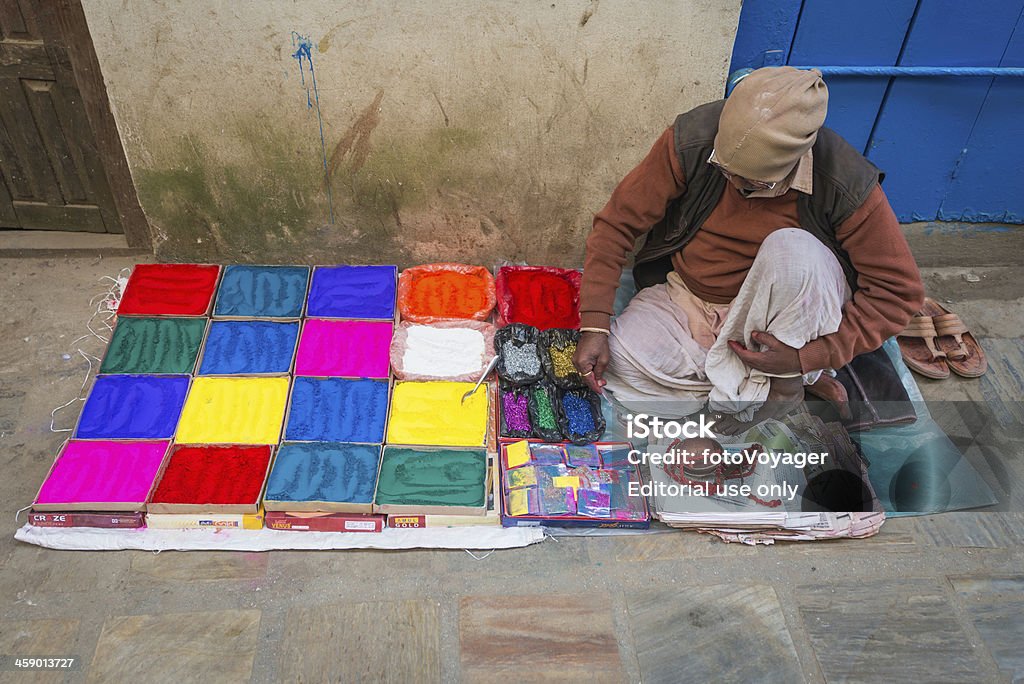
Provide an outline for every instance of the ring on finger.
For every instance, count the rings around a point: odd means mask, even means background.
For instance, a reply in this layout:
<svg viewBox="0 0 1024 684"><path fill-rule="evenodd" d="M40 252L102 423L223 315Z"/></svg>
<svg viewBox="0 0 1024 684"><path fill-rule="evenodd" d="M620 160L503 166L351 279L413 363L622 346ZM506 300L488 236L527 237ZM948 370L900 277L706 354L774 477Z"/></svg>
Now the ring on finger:
<svg viewBox="0 0 1024 684"><path fill-rule="evenodd" d="M581 374L582 377L586 377L591 375L593 374L593 370L591 370Z"/></svg>

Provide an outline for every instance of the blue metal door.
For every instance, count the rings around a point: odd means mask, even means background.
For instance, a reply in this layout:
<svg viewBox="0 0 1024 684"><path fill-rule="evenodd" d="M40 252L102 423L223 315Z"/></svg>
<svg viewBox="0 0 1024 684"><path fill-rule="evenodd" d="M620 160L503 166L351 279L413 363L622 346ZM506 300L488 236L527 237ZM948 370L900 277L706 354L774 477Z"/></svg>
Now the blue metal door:
<svg viewBox="0 0 1024 684"><path fill-rule="evenodd" d="M822 68L831 93L827 123L889 174L884 187L900 220L951 220L1024 222L1024 116L1024 78L991 75L995 73L1020 75L1024 66L1024 0L990 0L976 3L957 0L748 0L744 4L734 48L732 70L782 64Z"/></svg>

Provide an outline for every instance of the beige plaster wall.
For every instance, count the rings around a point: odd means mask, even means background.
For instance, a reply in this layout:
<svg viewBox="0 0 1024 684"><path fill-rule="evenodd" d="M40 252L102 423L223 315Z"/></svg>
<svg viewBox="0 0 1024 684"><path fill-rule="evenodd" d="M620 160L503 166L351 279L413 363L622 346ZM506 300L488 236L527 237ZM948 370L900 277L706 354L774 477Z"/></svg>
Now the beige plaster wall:
<svg viewBox="0 0 1024 684"><path fill-rule="evenodd" d="M739 0L569 1L404 0L400 2L152 0L82 0L142 204L152 226L157 254L163 258L253 262L465 261L492 264L501 259L578 266L593 213L678 112L721 96L739 10ZM310 42L313 72L293 56L304 38Z"/></svg>

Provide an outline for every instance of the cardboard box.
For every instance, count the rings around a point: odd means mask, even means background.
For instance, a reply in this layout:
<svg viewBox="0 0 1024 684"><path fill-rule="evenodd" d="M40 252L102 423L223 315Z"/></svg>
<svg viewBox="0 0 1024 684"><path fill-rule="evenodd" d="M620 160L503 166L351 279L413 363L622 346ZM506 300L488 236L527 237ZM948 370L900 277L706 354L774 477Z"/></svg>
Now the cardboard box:
<svg viewBox="0 0 1024 684"><path fill-rule="evenodd" d="M377 533L382 532L385 526L385 516L381 515L345 513L315 513L272 511L267 511L265 518L266 529L300 531L339 532L366 532Z"/></svg>
<svg viewBox="0 0 1024 684"><path fill-rule="evenodd" d="M171 439L119 440L106 439L100 440L84 440L74 439L65 442L51 465L36 494L33 506L33 512L51 512L61 514L73 511L80 512L93 512L99 510L106 512L121 512L126 515L146 510L146 503L153 494L167 464L172 445ZM76 442L95 444L105 442L113 442L120 445L133 444L163 444L163 454L160 465L146 494L146 501L94 502L88 502L38 503L43 488L53 473L65 452Z"/></svg>
<svg viewBox="0 0 1024 684"><path fill-rule="evenodd" d="M313 269L313 266L301 264L250 264L255 267L277 266L307 269L305 291L301 308L299 314L295 317L242 316L220 314L216 314L217 301L229 267L237 264L226 264L222 266L220 275L214 295L210 313L211 320L251 320L274 321L295 321L304 319Z"/></svg>
<svg viewBox="0 0 1024 684"><path fill-rule="evenodd" d="M81 527L127 529L141 528L145 526L145 514L140 511L132 512L86 512L82 511L60 512L41 512L31 511L28 520L29 524L36 527L54 527L58 528Z"/></svg>
<svg viewBox="0 0 1024 684"><path fill-rule="evenodd" d="M275 453L264 489L263 506L267 511L310 514L321 513L369 514L373 512L373 501L365 503L357 503L333 501L289 501L268 499L266 494L273 469L282 448L290 444L316 444L312 442L294 442L282 442ZM345 446L351 445L373 447L377 452L377 469L374 482L374 493L376 490L376 479L379 475L382 448L381 444L343 443L327 443Z"/></svg>
<svg viewBox="0 0 1024 684"><path fill-rule="evenodd" d="M388 528L423 528L481 526L501 526L500 505L500 497L501 479L496 465L497 457L493 454L488 454L488 467L487 482L491 493L488 498L486 512L483 516L477 515L452 515L394 514L388 515Z"/></svg>
<svg viewBox="0 0 1024 684"><path fill-rule="evenodd" d="M263 509L262 502L269 474L273 464L276 445L199 444L179 444L175 443L169 450L163 464L161 476L157 480L146 507L147 513L162 515L204 516L211 517L223 516L258 515L262 518ZM270 452L266 468L263 472L262 483L254 502L228 504L190 503L178 503L156 502L152 500L159 488L160 479L168 467L177 448L184 447L216 447L219 446L238 446L250 448L268 448Z"/></svg>
<svg viewBox="0 0 1024 684"><path fill-rule="evenodd" d="M229 528L252 530L259 530L263 528L264 513L261 507L257 513L238 514L218 513L213 514L191 513L147 513L146 518L147 527L155 529L206 529Z"/></svg>
<svg viewBox="0 0 1024 684"><path fill-rule="evenodd" d="M380 473L384 467L384 462L390 449L405 449L423 453L428 453L438 451L456 451L479 452L484 451L488 466L487 473L491 471L491 465L493 461L493 454L488 454L484 449L475 447L452 447L396 445L386 444L382 452L381 461L378 473L378 483L375 492L373 509L375 513L382 513L399 516L440 515L472 516L479 517L486 515L487 509L487 497L490 486L486 472L483 484L484 506L430 506L398 504L377 504L380 479Z"/></svg>

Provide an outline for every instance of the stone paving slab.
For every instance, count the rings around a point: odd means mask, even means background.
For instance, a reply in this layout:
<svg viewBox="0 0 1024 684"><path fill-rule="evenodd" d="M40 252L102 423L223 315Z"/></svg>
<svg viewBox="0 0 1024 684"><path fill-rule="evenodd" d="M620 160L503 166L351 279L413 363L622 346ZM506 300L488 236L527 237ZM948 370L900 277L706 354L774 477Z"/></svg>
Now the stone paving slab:
<svg viewBox="0 0 1024 684"><path fill-rule="evenodd" d="M760 584L741 586L719 584L707 586L676 586L628 595L626 599L642 676L644 683L692 681L762 681L795 682L804 680L799 660L776 594L771 586Z"/></svg>
<svg viewBox="0 0 1024 684"><path fill-rule="evenodd" d="M173 552L162 552L158 554L143 552L132 554L129 581L134 585L150 582L230 580L261 579L266 575L269 554L253 552L248 553L214 552L209 553Z"/></svg>
<svg viewBox="0 0 1024 684"><path fill-rule="evenodd" d="M0 621L0 654L18 657L40 656L45 657L77 657L83 659L86 654L78 653L75 649L75 638L79 628L79 621L75 619L36 619L19 621L9 620ZM65 681L65 672L8 672L0 673L0 682L11 682L39 684ZM84 670L86 663L82 662L78 671Z"/></svg>
<svg viewBox="0 0 1024 684"><path fill-rule="evenodd" d="M609 599L605 594L572 594L480 596L462 597L459 606L459 628L461 651L462 680L466 682L491 682L504 680L514 682L547 681L618 682L624 679L618 644Z"/></svg>
<svg viewBox="0 0 1024 684"><path fill-rule="evenodd" d="M1006 548L1024 544L1024 513L1004 513L992 511L979 511L977 512L962 512L925 516L918 519L918 526L924 539L934 546L989 548Z"/></svg>
<svg viewBox="0 0 1024 684"><path fill-rule="evenodd" d="M429 683L440 681L439 617L436 602L423 600L334 603L322 605L294 607L288 610L283 640L278 661L278 680L288 682L345 682L364 681Z"/></svg>
<svg viewBox="0 0 1024 684"><path fill-rule="evenodd" d="M131 681L153 683L166 682L170 684L185 681L249 681L257 646L260 617L260 610L225 610L207 612L154 614L110 617L105 621L88 674L88 682Z"/></svg>
<svg viewBox="0 0 1024 684"><path fill-rule="evenodd" d="M801 585L794 590L800 615L825 679L830 682L887 681L925 682L938 681L975 682L983 679L984 666L976 653L970 636L956 619L955 610L938 581L923 579L907 579L885 582L873 581Z"/></svg>
<svg viewBox="0 0 1024 684"><path fill-rule="evenodd" d="M1016 682L1024 681L1024 580L1024 575L997 577L977 575L950 578L953 588L964 601L965 611L998 665L1001 674L1011 681Z"/></svg>

